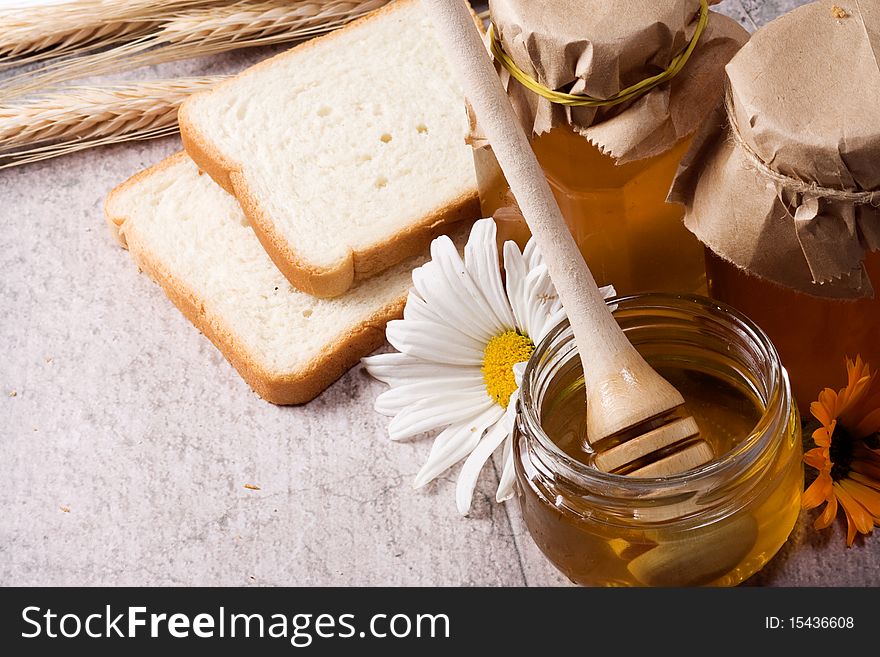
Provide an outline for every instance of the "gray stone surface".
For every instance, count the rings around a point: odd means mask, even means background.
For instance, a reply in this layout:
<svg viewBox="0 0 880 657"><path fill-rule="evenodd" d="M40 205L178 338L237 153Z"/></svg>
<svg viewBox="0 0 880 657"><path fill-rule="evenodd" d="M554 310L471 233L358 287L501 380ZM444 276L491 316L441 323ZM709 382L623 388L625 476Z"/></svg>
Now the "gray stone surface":
<svg viewBox="0 0 880 657"><path fill-rule="evenodd" d="M725 0L721 6L739 4L747 15L753 27L760 27L782 13L789 11L797 7L808 3L808 0Z"/></svg>
<svg viewBox="0 0 880 657"><path fill-rule="evenodd" d="M471 518L461 519L454 510L454 472L423 491L411 491L410 483L430 448L426 439L396 444L385 439L386 420L371 410L381 386L357 367L310 405L280 409L257 398L205 338L186 321L111 239L100 210L106 193L121 180L180 148L176 138L158 141L109 147L0 173L0 477L0 583L26 585L281 585L357 584L426 585L555 585L567 583L539 554L524 529L515 503L499 506L492 501L498 475L490 470L479 485ZM846 551L840 525L821 535L807 529L805 517L786 547L751 583L771 585L880 584L880 542L874 537ZM800 3L725 0L720 7L749 27L763 23L783 7ZM256 55L242 55L164 66L162 74L215 72L239 68Z"/></svg>

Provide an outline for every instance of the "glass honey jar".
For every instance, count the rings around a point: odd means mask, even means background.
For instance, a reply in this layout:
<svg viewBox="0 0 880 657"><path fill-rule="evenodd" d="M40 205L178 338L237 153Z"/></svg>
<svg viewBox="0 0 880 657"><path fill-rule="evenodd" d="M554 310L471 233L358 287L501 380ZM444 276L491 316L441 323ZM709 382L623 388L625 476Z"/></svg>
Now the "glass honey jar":
<svg viewBox="0 0 880 657"><path fill-rule="evenodd" d="M725 102L696 138L675 181L670 198L684 205L686 226L705 244L710 295L744 312L765 330L776 346L789 373L794 395L803 413L825 387L840 388L845 384L845 358L860 355L873 366L880 362L880 228L880 79L873 53L880 52L880 3L859 3L845 9L830 1L808 3L762 27L728 64Z"/></svg>
<svg viewBox="0 0 880 657"><path fill-rule="evenodd" d="M760 569L785 542L799 515L803 476L800 418L791 396L787 375L771 342L757 326L735 310L700 297L651 294L611 299L619 325L646 360L684 394L686 414L693 416L718 458L690 472L661 478L639 478L603 472L591 465L593 454L586 438L583 374L570 328L563 322L538 345L526 367L521 388L513 451L522 515L533 539L551 562L576 584L605 586L735 586Z"/></svg>
<svg viewBox="0 0 880 657"><path fill-rule="evenodd" d="M846 383L845 359L859 355L870 364L880 364L880 302L877 298L843 299L815 297L756 277L707 250L706 256L709 287L712 295L760 321L762 328L772 337L791 378L793 394L802 412L807 414L810 404L824 388L841 389ZM880 290L880 252L872 252L865 257L864 267L875 291Z"/></svg>
<svg viewBox="0 0 880 657"><path fill-rule="evenodd" d="M649 291L694 292L705 290L705 270L700 243L682 226L682 207L666 202L667 193L693 133L721 96L724 65L748 37L733 20L710 11L706 0L678 0L663 3L586 1L578 3L536 3L525 0L491 0L490 7L493 24L487 37L510 97L579 248L600 285L613 284L621 294ZM530 235L510 190L497 168L487 146L474 153L484 216L495 217L501 240L511 239L523 245Z"/></svg>

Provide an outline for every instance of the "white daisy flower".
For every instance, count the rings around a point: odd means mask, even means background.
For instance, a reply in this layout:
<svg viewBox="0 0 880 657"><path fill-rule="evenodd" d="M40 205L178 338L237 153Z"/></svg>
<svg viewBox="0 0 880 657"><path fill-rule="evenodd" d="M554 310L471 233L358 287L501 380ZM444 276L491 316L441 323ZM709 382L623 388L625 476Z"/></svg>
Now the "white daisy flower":
<svg viewBox="0 0 880 657"><path fill-rule="evenodd" d="M388 426L391 440L402 440L429 431L442 429L436 436L428 459L413 483L416 488L426 485L459 461L466 459L458 478L456 496L457 508L464 516L469 511L478 475L495 450L504 444L502 473L495 499L500 503L513 495L512 433L522 371L536 344L566 316L533 239L529 241L523 253L513 241L503 244L504 278L499 263L495 222L484 218L474 224L462 259L452 241L444 235L434 240L431 247L432 260L413 272L413 286L409 293L402 320L389 322L386 337L398 353L381 354L362 359L368 372L391 387L377 398L375 410L393 418ZM611 286L602 289L606 298L615 295Z"/></svg>

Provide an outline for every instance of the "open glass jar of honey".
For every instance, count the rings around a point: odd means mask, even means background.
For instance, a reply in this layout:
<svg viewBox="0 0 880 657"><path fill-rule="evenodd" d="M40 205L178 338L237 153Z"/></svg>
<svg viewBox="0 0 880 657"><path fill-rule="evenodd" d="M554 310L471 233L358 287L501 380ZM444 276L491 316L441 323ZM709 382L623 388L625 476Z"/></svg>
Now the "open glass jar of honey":
<svg viewBox="0 0 880 657"><path fill-rule="evenodd" d="M665 478L641 478L605 473L591 465L593 454L585 437L586 413L582 371L570 328L563 322L538 345L526 367L521 389L513 452L523 518L534 540L550 561L574 582L586 585L627 586L736 585L761 568L785 542L799 514L803 477L800 419L791 397L787 376L768 337L748 319L733 310L700 297L645 295L613 299L615 318L642 356L684 394L686 414L695 417L704 438L721 457L694 470Z"/></svg>
<svg viewBox="0 0 880 657"><path fill-rule="evenodd" d="M678 174L670 199L685 204L685 223L706 246L710 294L746 313L771 336L790 375L795 398L804 412L824 387L839 388L845 383L844 358L859 355L874 365L880 361L880 177L880 3L857 3L843 7L823 0L805 5L761 28L727 66L727 99L697 137Z"/></svg>
<svg viewBox="0 0 880 657"><path fill-rule="evenodd" d="M568 224L598 283L613 284L621 294L647 291L694 292L703 289L706 277L700 244L681 224L682 209L665 201L669 187L692 134L721 98L724 66L748 36L736 22L709 10L709 0L628 0L537 3L530 0L490 0L492 25L487 37L507 91ZM484 216L495 216L500 239L512 239L524 246L529 232L487 146L476 139L475 158Z"/></svg>

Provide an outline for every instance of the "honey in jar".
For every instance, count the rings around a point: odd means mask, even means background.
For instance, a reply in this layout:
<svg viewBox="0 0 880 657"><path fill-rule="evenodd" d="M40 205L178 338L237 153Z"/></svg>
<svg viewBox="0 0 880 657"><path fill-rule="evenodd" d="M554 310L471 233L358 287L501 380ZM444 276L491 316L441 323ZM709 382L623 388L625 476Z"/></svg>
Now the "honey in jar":
<svg viewBox="0 0 880 657"><path fill-rule="evenodd" d="M859 355L874 365L880 363L880 220L880 76L875 57L880 51L880 3L860 3L841 12L832 1L807 4L761 28L727 66L729 92L720 109L695 141L676 180L670 198L684 204L686 224L706 246L707 273L712 296L739 309L759 324L773 340L789 373L796 400L804 413L823 388L844 385L844 358Z"/></svg>
<svg viewBox="0 0 880 657"><path fill-rule="evenodd" d="M584 377L569 326L562 324L539 344L527 367L522 385L514 451L522 516L534 540L553 564L577 584L612 586L663 586L736 585L760 569L784 543L798 518L803 478L800 422L779 357L766 336L744 316L703 298L648 295L618 299L615 317L633 344L652 366L685 396L684 414L694 417L717 459L688 473L652 479L600 472L593 465L594 456L586 434Z"/></svg>
<svg viewBox="0 0 880 657"><path fill-rule="evenodd" d="M753 276L710 252L706 255L709 285L713 295L752 317L759 318L762 327L772 338L791 377L793 393L803 413L807 413L811 403L825 387L839 389L846 385L845 359L860 355L869 363L880 365L880 302L873 298L851 299L831 299L812 296ZM880 252L871 252L865 258L865 270L876 291L880 288Z"/></svg>
<svg viewBox="0 0 880 657"><path fill-rule="evenodd" d="M720 98L724 64L742 44L747 35L736 22L708 10L708 4L699 0L679 0L661 3L611 3L595 0L578 3L536 3L525 0L494 0L490 3L493 27L489 37L510 96L578 246L599 284L613 284L621 294L652 290L695 292L706 288L701 244L682 226L682 207L665 202L668 191L691 134ZM495 216L500 238L525 243L529 234L507 185L484 148L475 153L484 216ZM617 102L633 85L665 72L687 51L686 64L663 83ZM543 89L591 99L592 105L562 105L560 99L528 87L512 71L527 75ZM665 30L650 30L651 25L664 25Z"/></svg>

